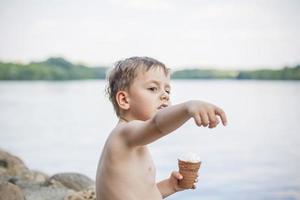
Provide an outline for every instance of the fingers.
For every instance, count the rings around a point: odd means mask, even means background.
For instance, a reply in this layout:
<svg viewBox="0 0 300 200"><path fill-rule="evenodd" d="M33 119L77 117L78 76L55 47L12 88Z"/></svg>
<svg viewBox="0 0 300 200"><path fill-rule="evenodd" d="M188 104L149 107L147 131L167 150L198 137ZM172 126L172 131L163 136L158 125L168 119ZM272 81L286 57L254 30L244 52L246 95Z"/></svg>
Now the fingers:
<svg viewBox="0 0 300 200"><path fill-rule="evenodd" d="M223 125L226 126L227 124L227 118L225 112L220 108L213 105L209 106L208 106L197 113L196 114L195 112L193 117L197 126L202 126L212 128L214 128L220 123L219 116L221 120Z"/></svg>
<svg viewBox="0 0 300 200"><path fill-rule="evenodd" d="M198 171L196 178L194 182L197 183L198 181L199 173Z"/></svg>
<svg viewBox="0 0 300 200"><path fill-rule="evenodd" d="M173 177L179 180L183 179L183 177L179 172L175 171L173 171L171 175Z"/></svg>
<svg viewBox="0 0 300 200"><path fill-rule="evenodd" d="M216 116L214 110L210 110L206 112L201 111L197 117L197 115L194 117L197 125L199 126L203 125L201 126L212 128L216 127L219 123L219 120Z"/></svg>
<svg viewBox="0 0 300 200"><path fill-rule="evenodd" d="M209 118L207 113L202 111L198 114L200 114L202 122L202 125L205 127L207 127L209 123Z"/></svg>
<svg viewBox="0 0 300 200"><path fill-rule="evenodd" d="M183 179L183 177L179 172L175 171L174 170L171 174L171 178L172 176L174 180L175 179L179 180ZM196 189L196 183L198 182L198 178L199 174L198 172L197 175L194 181L194 183L191 189ZM176 190L179 191L184 190L184 188L179 189L181 190ZM181 188L178 186L177 186L177 187ZM178 185L178 182L177 183Z"/></svg>
<svg viewBox="0 0 300 200"><path fill-rule="evenodd" d="M225 113L222 109L217 107L215 110L215 114L219 116L220 116L221 120L223 125L226 126L227 124L227 118Z"/></svg>
<svg viewBox="0 0 300 200"><path fill-rule="evenodd" d="M197 126L201 126L202 122L201 117L199 115L195 115L194 118L195 122Z"/></svg>
<svg viewBox="0 0 300 200"><path fill-rule="evenodd" d="M198 178L196 178L194 182L194 186L193 184L192 189L196 189L196 183L198 182Z"/></svg>
<svg viewBox="0 0 300 200"><path fill-rule="evenodd" d="M209 128L213 128L217 126L219 124L219 120L218 119L213 111L211 111L207 113L203 112L200 112L199 115L195 115L194 118L194 120L197 125L198 126L202 126L206 127L209 126Z"/></svg>
<svg viewBox="0 0 300 200"><path fill-rule="evenodd" d="M219 122L218 118L216 116L214 111L210 110L209 112L208 110L209 124L209 128L213 128L217 126Z"/></svg>
<svg viewBox="0 0 300 200"><path fill-rule="evenodd" d="M192 189L196 189L196 183L198 182L199 172L197 174L196 180L195 178L194 184L192 188Z"/></svg>

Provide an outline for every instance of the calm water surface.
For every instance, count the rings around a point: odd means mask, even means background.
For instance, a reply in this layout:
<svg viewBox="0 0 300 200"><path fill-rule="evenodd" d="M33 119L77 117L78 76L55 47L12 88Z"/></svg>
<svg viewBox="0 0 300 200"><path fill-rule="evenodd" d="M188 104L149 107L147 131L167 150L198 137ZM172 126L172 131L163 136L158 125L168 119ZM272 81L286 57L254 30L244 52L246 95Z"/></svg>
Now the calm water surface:
<svg viewBox="0 0 300 200"><path fill-rule="evenodd" d="M266 199L284 199L289 200L300 199L300 106L300 82L260 81L172 81L172 100L173 104L192 99L199 99L215 103L226 111L230 122L227 127L220 126L214 129L200 128L194 125L192 120L170 135L150 145L150 149L157 168L157 180L167 178L172 170L177 170L177 157L183 153L192 151L200 154L202 162L197 189L178 193L168 198L172 200L187 199L194 200L203 199L208 200L235 199L239 200ZM43 171L51 175L59 172L72 171L84 173L94 179L99 156L108 133L113 128L117 121L110 103L104 95L104 81L39 82L0 82L0 147L21 157L30 168Z"/></svg>

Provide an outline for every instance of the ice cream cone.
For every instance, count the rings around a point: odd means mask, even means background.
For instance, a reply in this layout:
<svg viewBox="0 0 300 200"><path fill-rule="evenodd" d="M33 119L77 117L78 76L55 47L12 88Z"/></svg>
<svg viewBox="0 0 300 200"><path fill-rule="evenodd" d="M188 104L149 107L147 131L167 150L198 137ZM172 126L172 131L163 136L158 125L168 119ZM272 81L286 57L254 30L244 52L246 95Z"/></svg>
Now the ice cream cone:
<svg viewBox="0 0 300 200"><path fill-rule="evenodd" d="M196 177L197 179L197 174L201 164L201 162L189 162L178 159L178 162L179 172L183 177L183 179L179 180L179 187L186 189L188 189L192 188L195 182Z"/></svg>

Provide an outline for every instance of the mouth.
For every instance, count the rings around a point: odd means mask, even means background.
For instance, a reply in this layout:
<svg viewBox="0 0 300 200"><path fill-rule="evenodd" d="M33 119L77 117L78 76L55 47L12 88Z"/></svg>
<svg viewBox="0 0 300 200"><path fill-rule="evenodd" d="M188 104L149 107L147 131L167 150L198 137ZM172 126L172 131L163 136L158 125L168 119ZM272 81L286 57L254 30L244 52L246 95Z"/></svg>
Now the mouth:
<svg viewBox="0 0 300 200"><path fill-rule="evenodd" d="M158 110L168 107L168 105L164 104L161 105L157 108Z"/></svg>

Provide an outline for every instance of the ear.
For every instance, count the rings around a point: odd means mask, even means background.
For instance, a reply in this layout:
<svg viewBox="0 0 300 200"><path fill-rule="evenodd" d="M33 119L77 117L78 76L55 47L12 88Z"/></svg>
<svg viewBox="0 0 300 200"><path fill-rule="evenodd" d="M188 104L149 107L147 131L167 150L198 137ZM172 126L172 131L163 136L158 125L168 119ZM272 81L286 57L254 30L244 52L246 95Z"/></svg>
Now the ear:
<svg viewBox="0 0 300 200"><path fill-rule="evenodd" d="M129 100L129 96L127 92L125 91L118 91L116 95L116 100L118 104L119 107L124 110L128 110L130 107Z"/></svg>

